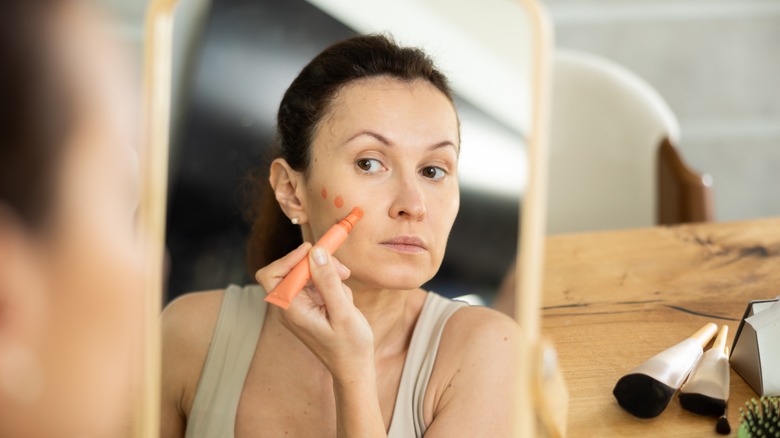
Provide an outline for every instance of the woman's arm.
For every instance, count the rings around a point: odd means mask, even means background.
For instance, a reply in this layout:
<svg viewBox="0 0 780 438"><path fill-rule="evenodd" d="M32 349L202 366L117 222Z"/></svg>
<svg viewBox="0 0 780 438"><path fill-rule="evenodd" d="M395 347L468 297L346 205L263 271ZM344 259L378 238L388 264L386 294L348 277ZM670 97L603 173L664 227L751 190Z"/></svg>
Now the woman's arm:
<svg viewBox="0 0 780 438"><path fill-rule="evenodd" d="M193 401L195 388L200 377L217 322L224 291L211 291L184 295L169 304L162 314L162 368L161 421L160 438L181 438L185 436L187 415Z"/></svg>
<svg viewBox="0 0 780 438"><path fill-rule="evenodd" d="M258 272L256 278L266 291L271 291L308 252L312 283L294 299L289 309L281 312L283 324L319 359L332 375L337 413L337 437L342 438L355 437L366 438L387 436L377 394L373 333L366 319L354 305L351 290L343 282L349 275L349 271L323 249L305 243L288 255Z"/></svg>
<svg viewBox="0 0 780 438"><path fill-rule="evenodd" d="M366 372L356 375L351 379L334 379L334 392L336 401L337 419L337 438L358 437L387 437L378 398L375 373L373 364Z"/></svg>
<svg viewBox="0 0 780 438"><path fill-rule="evenodd" d="M510 437L512 432L512 418L517 383L519 339L521 335L520 327L511 318L489 309L475 307L462 309L454 314L445 328L436 364L445 364L447 371L444 378L438 381L437 388L428 388L428 394L436 394L438 388L441 395L431 402L432 409L426 413L426 423L430 421L425 438L441 438L486 436L493 437Z"/></svg>

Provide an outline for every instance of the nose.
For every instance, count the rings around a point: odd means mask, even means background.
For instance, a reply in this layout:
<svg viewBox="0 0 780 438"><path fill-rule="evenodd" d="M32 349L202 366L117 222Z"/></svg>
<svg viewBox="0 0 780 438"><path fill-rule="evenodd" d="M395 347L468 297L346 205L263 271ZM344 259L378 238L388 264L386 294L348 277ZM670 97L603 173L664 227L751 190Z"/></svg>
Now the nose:
<svg viewBox="0 0 780 438"><path fill-rule="evenodd" d="M395 198L391 206L389 213L391 218L409 220L422 221L426 214L426 207L425 198L419 185L414 176L402 178L399 182Z"/></svg>

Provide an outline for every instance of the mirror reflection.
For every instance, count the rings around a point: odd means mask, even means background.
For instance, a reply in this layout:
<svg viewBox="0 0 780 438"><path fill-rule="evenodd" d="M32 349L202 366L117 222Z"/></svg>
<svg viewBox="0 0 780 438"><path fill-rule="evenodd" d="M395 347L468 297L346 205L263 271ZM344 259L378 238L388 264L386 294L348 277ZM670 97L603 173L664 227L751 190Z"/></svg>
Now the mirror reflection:
<svg viewBox="0 0 780 438"><path fill-rule="evenodd" d="M270 150L275 142L276 109L284 91L300 69L323 48L357 31L317 7L305 2L216 2L208 12L197 12L191 2L183 2L177 15L177 73L171 176L168 245L171 255L170 299L184 292L252 280L246 273L244 249L249 226L244 219L254 180L266 173ZM439 28L415 32L391 18L377 25L365 24L357 30L387 32L400 42L428 49L438 64L441 58L447 63L444 69L452 83L464 143L458 168L463 206L460 211L440 275L432 286L450 296L479 292L489 299L515 253L518 200L525 186L526 163L521 132L526 125L527 97L523 45L517 42L513 50L502 48L501 56L479 53L492 42L524 38L521 29L506 36L485 35L485 29L469 29L469 33L449 31L472 46L465 48L436 40L439 29L462 23L439 18ZM351 9L351 15L337 15L358 27L356 12ZM512 9L503 21L522 20L520 12ZM474 58L486 61L477 67L469 66ZM506 80L514 74L518 80Z"/></svg>
<svg viewBox="0 0 780 438"><path fill-rule="evenodd" d="M421 3L375 5L386 19L369 21L359 8L344 8L337 2L216 1L201 10L191 5L177 12L174 128L171 161L168 243L170 266L168 305L163 315L163 387L162 436L249 436L261 429L269 436L368 435L408 436L505 435L509 434L518 327L510 318L487 308L450 300L454 298L490 305L516 253L519 204L527 175L523 135L528 111L522 25L512 41L491 28L463 26L475 8L446 7L449 14L431 13ZM522 23L522 10L499 2L485 15Z"/></svg>

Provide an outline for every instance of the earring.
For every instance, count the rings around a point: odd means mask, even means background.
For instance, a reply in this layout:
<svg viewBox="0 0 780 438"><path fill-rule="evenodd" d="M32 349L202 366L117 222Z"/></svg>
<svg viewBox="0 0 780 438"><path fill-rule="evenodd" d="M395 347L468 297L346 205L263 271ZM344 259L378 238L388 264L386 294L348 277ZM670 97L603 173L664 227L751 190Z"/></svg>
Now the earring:
<svg viewBox="0 0 780 438"><path fill-rule="evenodd" d="M36 401L44 389L44 373L40 362L32 350L19 346L15 346L4 351L4 357L0 358L0 393L19 403L28 404Z"/></svg>
<svg viewBox="0 0 780 438"><path fill-rule="evenodd" d="M299 218L297 217L293 217L291 220L292 224L294 225L298 225L299 223Z"/></svg>

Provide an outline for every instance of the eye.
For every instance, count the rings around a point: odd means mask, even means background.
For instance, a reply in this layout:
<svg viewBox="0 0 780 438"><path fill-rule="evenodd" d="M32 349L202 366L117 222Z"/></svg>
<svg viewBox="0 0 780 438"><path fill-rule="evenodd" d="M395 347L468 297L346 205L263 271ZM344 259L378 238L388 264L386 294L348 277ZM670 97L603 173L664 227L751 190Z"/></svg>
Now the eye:
<svg viewBox="0 0 780 438"><path fill-rule="evenodd" d="M426 178L434 180L439 180L443 178L447 175L447 172L443 169L439 167L433 166L427 166L420 171L421 175Z"/></svg>
<svg viewBox="0 0 780 438"><path fill-rule="evenodd" d="M356 161L356 165L363 173L370 174L375 174L379 172L383 169L383 165L379 160L373 159L360 159Z"/></svg>

